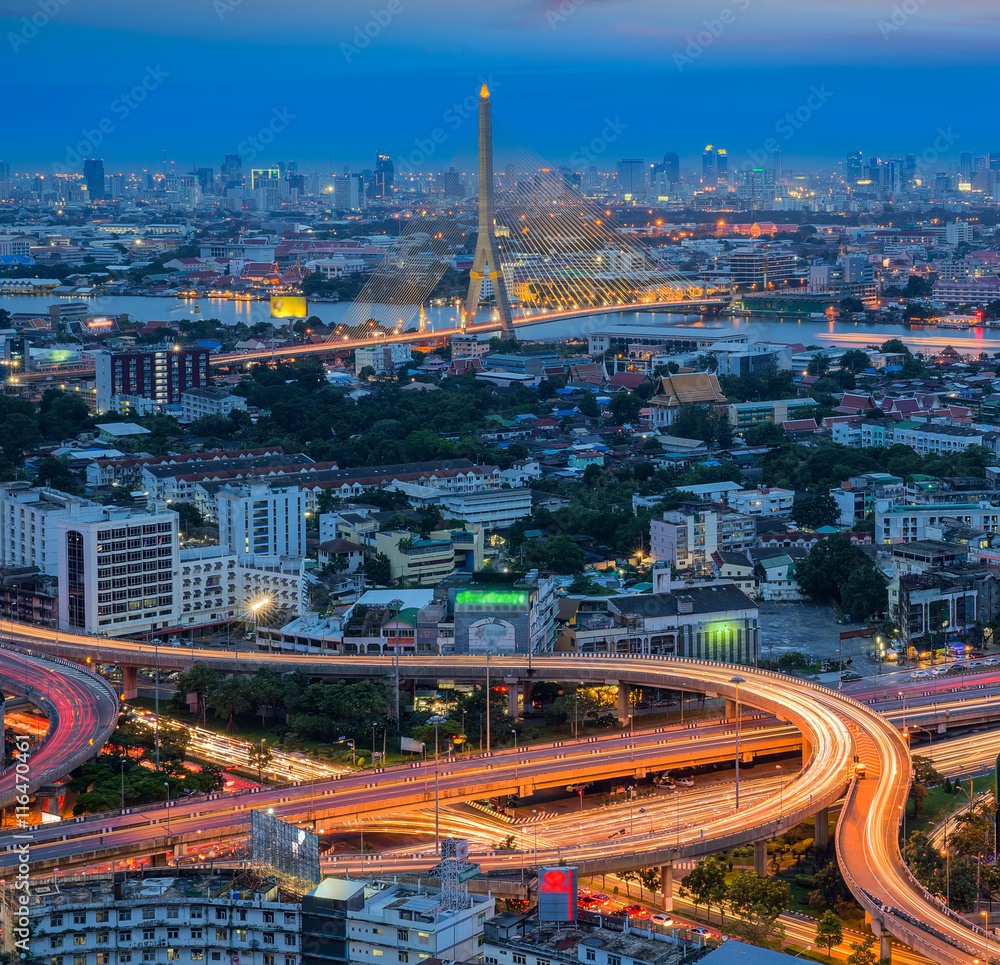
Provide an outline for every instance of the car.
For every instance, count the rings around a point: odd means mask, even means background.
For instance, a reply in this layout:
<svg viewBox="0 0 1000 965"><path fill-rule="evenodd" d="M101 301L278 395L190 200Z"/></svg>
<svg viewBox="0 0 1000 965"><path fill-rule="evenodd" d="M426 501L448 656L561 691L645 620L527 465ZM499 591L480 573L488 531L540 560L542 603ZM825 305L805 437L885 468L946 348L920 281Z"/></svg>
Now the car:
<svg viewBox="0 0 1000 965"><path fill-rule="evenodd" d="M608 838L611 839L623 836L626 836L628 832L626 828L621 828L608 835Z"/></svg>
<svg viewBox="0 0 1000 965"><path fill-rule="evenodd" d="M653 914L650 919L653 923L667 927L674 925L674 920L668 915L660 913Z"/></svg>
<svg viewBox="0 0 1000 965"><path fill-rule="evenodd" d="M959 671L963 671L967 670L966 665L959 663L954 663L950 669L951 670Z"/></svg>
<svg viewBox="0 0 1000 965"><path fill-rule="evenodd" d="M931 675L936 676L944 675L948 672L947 669L938 667L931 670Z"/></svg>
<svg viewBox="0 0 1000 965"><path fill-rule="evenodd" d="M854 671L846 671L840 675L843 682L854 682L862 679L862 675Z"/></svg>
<svg viewBox="0 0 1000 965"><path fill-rule="evenodd" d="M610 897L606 894L602 892L594 892L589 896L594 899L601 905L606 905L610 901Z"/></svg>
<svg viewBox="0 0 1000 965"><path fill-rule="evenodd" d="M984 657L984 653L977 650L973 650L969 655L975 659L980 659Z"/></svg>
<svg viewBox="0 0 1000 965"><path fill-rule="evenodd" d="M987 658L984 662L984 666L996 666L1000 665L1000 659L996 658Z"/></svg>
<svg viewBox="0 0 1000 965"><path fill-rule="evenodd" d="M622 911L632 917L642 917L646 916L648 912L645 908L638 904L634 904L634 903L623 907Z"/></svg>
<svg viewBox="0 0 1000 965"><path fill-rule="evenodd" d="M675 790L676 786L673 780L663 779L656 782L658 787L671 790Z"/></svg>
<svg viewBox="0 0 1000 965"><path fill-rule="evenodd" d="M972 661L966 666L970 669L979 668L983 667L983 663L979 661Z"/></svg>
<svg viewBox="0 0 1000 965"><path fill-rule="evenodd" d="M693 935L697 935L706 938L711 938L716 937L716 933L703 926L692 926L687 930Z"/></svg>
<svg viewBox="0 0 1000 965"><path fill-rule="evenodd" d="M582 895L578 897L577 903L579 908L589 909L599 907L601 903L592 895Z"/></svg>
<svg viewBox="0 0 1000 965"><path fill-rule="evenodd" d="M925 679L930 677L931 675L928 671L922 670L914 670L910 675L911 679Z"/></svg>
<svg viewBox="0 0 1000 965"><path fill-rule="evenodd" d="M694 787L694 780L691 778L685 777L681 777L676 779L676 783L684 787Z"/></svg>

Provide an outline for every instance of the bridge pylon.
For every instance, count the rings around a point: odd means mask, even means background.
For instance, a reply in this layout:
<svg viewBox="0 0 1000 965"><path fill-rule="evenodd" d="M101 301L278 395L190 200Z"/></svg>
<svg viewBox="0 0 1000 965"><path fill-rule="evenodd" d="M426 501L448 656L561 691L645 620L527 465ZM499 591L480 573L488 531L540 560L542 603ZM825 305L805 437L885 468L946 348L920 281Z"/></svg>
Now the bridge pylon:
<svg viewBox="0 0 1000 965"><path fill-rule="evenodd" d="M484 281L489 280L492 286L501 328L505 334L511 334L513 330L512 311L500 262L499 251L495 230L495 187L494 183L491 103L488 88L484 82L480 93L479 110L479 144L478 148L479 176L479 223L478 234L465 310L468 325L473 325L482 296Z"/></svg>

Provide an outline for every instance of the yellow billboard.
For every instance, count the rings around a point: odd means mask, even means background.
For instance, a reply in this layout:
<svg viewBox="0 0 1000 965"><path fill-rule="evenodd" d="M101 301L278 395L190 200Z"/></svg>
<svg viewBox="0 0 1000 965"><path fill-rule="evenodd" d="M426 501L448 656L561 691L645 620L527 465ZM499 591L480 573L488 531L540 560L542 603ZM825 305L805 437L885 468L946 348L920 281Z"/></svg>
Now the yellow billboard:
<svg viewBox="0 0 1000 965"><path fill-rule="evenodd" d="M273 318L306 318L308 314L307 307L307 299L303 296L273 295L270 299L270 313Z"/></svg>

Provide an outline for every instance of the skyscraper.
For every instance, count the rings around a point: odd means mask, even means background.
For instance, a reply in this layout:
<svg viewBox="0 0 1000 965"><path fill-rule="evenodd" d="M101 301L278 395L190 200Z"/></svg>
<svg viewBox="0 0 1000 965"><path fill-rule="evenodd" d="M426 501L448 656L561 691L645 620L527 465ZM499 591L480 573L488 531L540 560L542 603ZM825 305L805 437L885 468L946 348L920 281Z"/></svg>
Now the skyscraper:
<svg viewBox="0 0 1000 965"><path fill-rule="evenodd" d="M726 149L719 148L716 154L716 176L718 182L728 181L728 159Z"/></svg>
<svg viewBox="0 0 1000 965"><path fill-rule="evenodd" d="M973 155L971 151L964 151L960 153L960 174L963 181L971 181L973 170Z"/></svg>
<svg viewBox="0 0 1000 965"><path fill-rule="evenodd" d="M666 173L670 184L674 185L680 183L679 162L679 155L675 152L666 152L663 157L663 162L666 167Z"/></svg>
<svg viewBox="0 0 1000 965"><path fill-rule="evenodd" d="M714 183L716 179L715 163L716 159L715 151L712 145L707 145L703 153L702 160L702 178L705 183Z"/></svg>
<svg viewBox="0 0 1000 965"><path fill-rule="evenodd" d="M370 186L370 197L385 200L391 199L393 195L394 173L394 165L389 156L379 152L376 157L376 162Z"/></svg>
<svg viewBox="0 0 1000 965"><path fill-rule="evenodd" d="M243 187L243 174L242 159L240 155L232 154L226 154L224 160L222 167L222 178L227 188Z"/></svg>
<svg viewBox="0 0 1000 965"><path fill-rule="evenodd" d="M97 200L105 198L105 180L103 159L84 159L83 174L87 185L89 200Z"/></svg>
<svg viewBox="0 0 1000 965"><path fill-rule="evenodd" d="M200 189L203 194L211 194L214 184L214 168L210 167L201 167L196 169L194 173L197 178Z"/></svg>
<svg viewBox="0 0 1000 965"><path fill-rule="evenodd" d="M646 168L644 159L621 159L617 166L617 193L619 197L633 200L644 199L646 195Z"/></svg>
<svg viewBox="0 0 1000 965"><path fill-rule="evenodd" d="M850 183L856 183L862 179L863 175L863 165L862 158L863 156L861 151L853 151L848 153L846 160L846 180Z"/></svg>

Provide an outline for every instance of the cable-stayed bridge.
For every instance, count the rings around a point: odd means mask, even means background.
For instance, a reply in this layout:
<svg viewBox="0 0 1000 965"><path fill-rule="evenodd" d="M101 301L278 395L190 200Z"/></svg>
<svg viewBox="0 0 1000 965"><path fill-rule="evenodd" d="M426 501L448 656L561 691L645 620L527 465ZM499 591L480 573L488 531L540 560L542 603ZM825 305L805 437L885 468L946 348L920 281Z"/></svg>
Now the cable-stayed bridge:
<svg viewBox="0 0 1000 965"><path fill-rule="evenodd" d="M418 344L474 331L509 334L524 327L587 316L636 311L678 311L719 310L730 302L728 292L711 297L704 287L695 284L617 224L605 208L584 195L565 170L555 170L525 150L503 129L493 132L491 97L485 83L480 93L475 192L470 196L435 202L401 220L401 233L325 343L213 358L212 365L348 350L369 345L401 342ZM421 309L448 269L466 255L475 238L468 291L463 301L456 300L454 322L449 328L430 328ZM495 171L495 159L505 158L504 174ZM451 170L453 188L459 177ZM410 328L419 312L417 329Z"/></svg>

